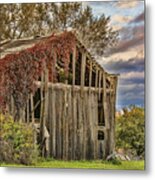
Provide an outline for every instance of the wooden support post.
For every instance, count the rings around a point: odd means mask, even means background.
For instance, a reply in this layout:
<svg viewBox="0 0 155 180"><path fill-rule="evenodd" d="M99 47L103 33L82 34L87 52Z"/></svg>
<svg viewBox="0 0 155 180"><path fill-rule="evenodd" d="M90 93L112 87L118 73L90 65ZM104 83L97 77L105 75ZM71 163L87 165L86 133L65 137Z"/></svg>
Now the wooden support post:
<svg viewBox="0 0 155 180"><path fill-rule="evenodd" d="M57 55L56 52L52 51L52 52L54 59L54 63L51 68L52 72L52 74L51 81L54 82L55 81L55 77L54 77L56 70L57 59Z"/></svg>
<svg viewBox="0 0 155 180"><path fill-rule="evenodd" d="M112 90L110 94L110 99L111 97L110 101L111 105L110 104L111 110L111 117L110 122L111 120L110 126L111 124L110 128L111 132L110 130L110 136L111 134L110 139L111 137L110 142L111 142L110 145L110 152L113 153L115 146L115 111L116 95L116 91L117 77L113 77L115 76L111 77L110 76L111 84L111 88Z"/></svg>
<svg viewBox="0 0 155 180"><path fill-rule="evenodd" d="M101 96L101 83L102 77L102 73L103 72L99 71L99 100Z"/></svg>
<svg viewBox="0 0 155 180"><path fill-rule="evenodd" d="M43 91L44 85L44 75L42 71L41 77L41 81L40 90L41 102L40 115L40 120L42 120L43 116L43 103L44 95Z"/></svg>
<svg viewBox="0 0 155 180"><path fill-rule="evenodd" d="M75 104L76 106L75 102L76 104L75 99L75 91L74 87L75 83L75 74L76 58L76 45L73 52L72 68L73 77L72 84L72 113L73 129L73 148L72 146L73 150L73 159L77 158L76 157L76 152L75 154L76 150L76 134L75 136L76 132L76 109ZM65 91L65 97L66 95L66 89ZM66 103L66 98L65 101ZM66 107L66 104L65 105Z"/></svg>
<svg viewBox="0 0 155 180"><path fill-rule="evenodd" d="M44 90L44 97L42 109L42 118L40 124L40 128L41 144L41 148L42 156L45 156L45 144L46 136L45 138L46 123L47 116L48 114L47 115L48 111L48 82L49 78L48 74L48 70L46 67L45 71L45 75Z"/></svg>
<svg viewBox="0 0 155 180"><path fill-rule="evenodd" d="M76 150L77 146L77 110L76 106L77 108L76 103L76 95L75 93L73 97L72 95L72 111L73 125L73 144L74 142L73 147L73 158L74 160L77 158L76 155L77 148Z"/></svg>
<svg viewBox="0 0 155 180"><path fill-rule="evenodd" d="M90 94L90 90L92 85L92 64L93 66L92 61L90 61L90 65L89 76L89 92Z"/></svg>
<svg viewBox="0 0 155 180"><path fill-rule="evenodd" d="M33 124L35 122L34 117L34 105L33 98L33 94L31 92L30 96L30 100L31 104L30 102L31 106L31 118Z"/></svg>
<svg viewBox="0 0 155 180"><path fill-rule="evenodd" d="M29 96L28 98L26 108L27 116L26 114L27 120L26 120L28 124L30 120L29 117L30 119L29 110Z"/></svg>
<svg viewBox="0 0 155 180"><path fill-rule="evenodd" d="M98 68L96 68L96 73L95 84L95 88L97 91L98 83L98 76L99 72Z"/></svg>
<svg viewBox="0 0 155 180"><path fill-rule="evenodd" d="M107 99L106 84L106 76L107 76L105 72L103 74L103 108L104 112L105 124L106 128L109 129L109 125L108 112L109 110L107 108Z"/></svg>
<svg viewBox="0 0 155 180"><path fill-rule="evenodd" d="M48 74L48 70L46 67L45 72L45 81L44 90L44 94L45 98L44 96L44 102L43 100L44 104L43 119L44 127L46 125L46 121L48 110L48 84L49 78Z"/></svg>
<svg viewBox="0 0 155 180"><path fill-rule="evenodd" d="M72 81L73 88L74 88L75 82L75 71L76 57L76 45L73 51L73 54L72 67L73 78Z"/></svg>
<svg viewBox="0 0 155 180"><path fill-rule="evenodd" d="M84 51L82 54L82 58L81 71L81 91L82 93L84 88L85 82L85 77L86 63L86 55Z"/></svg>
<svg viewBox="0 0 155 180"><path fill-rule="evenodd" d="M115 76L114 85L114 142L113 146L115 149L115 136L116 138L115 133L115 120L116 116L115 118L116 112L116 94L117 88L118 78L119 77Z"/></svg>
<svg viewBox="0 0 155 180"><path fill-rule="evenodd" d="M55 108L56 99L55 91L52 86L51 93L52 98L51 103L52 117L51 122L52 120L51 125L51 133L50 131L52 143L52 149L51 147L52 151L51 153L53 158L55 158L56 154L56 106Z"/></svg>
<svg viewBox="0 0 155 180"><path fill-rule="evenodd" d="M110 142L109 135L109 114L107 114L111 112L110 111L107 106L107 102L108 98L107 100L106 84L106 80L107 76L105 72L103 74L103 109L104 113L105 129L105 137L104 150L105 154L104 152L105 158L106 158L109 153L109 142L110 144L109 140Z"/></svg>
<svg viewBox="0 0 155 180"><path fill-rule="evenodd" d="M68 106L67 108L68 100L68 96L66 95L68 95L66 86L65 85L64 92L64 115L65 129L65 135L64 139L65 143L65 150L64 159L67 160L68 160L68 156L69 146L68 135L69 129L68 131L69 127L68 116L67 118L68 114Z"/></svg>

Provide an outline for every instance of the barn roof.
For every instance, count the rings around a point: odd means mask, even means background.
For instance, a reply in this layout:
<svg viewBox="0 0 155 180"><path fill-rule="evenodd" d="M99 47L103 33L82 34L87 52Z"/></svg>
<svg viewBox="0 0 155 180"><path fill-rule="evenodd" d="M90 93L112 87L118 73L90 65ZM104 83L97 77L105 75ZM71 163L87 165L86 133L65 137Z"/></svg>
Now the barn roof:
<svg viewBox="0 0 155 180"><path fill-rule="evenodd" d="M20 39L7 40L0 42L0 59L5 57L6 55L11 54L17 53L23 50L25 50L34 46L38 43L39 43L48 39L49 37L50 39L51 33L50 35L44 36L38 36L26 38ZM76 41L76 45L77 44L79 48L83 49L86 53L90 61L93 61L93 64L101 70L110 75L110 74L105 71L103 67L99 64L87 49L83 43L81 42L76 34L76 33L71 32L75 37ZM61 35L59 34L61 33L57 34L55 35ZM111 75L113 75L112 73Z"/></svg>

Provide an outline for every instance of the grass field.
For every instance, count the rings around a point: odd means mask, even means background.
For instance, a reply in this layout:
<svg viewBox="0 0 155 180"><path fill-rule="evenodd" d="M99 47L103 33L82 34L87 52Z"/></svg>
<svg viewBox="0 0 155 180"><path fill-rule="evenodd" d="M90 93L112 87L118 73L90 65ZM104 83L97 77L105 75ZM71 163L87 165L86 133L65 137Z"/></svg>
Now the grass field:
<svg viewBox="0 0 155 180"><path fill-rule="evenodd" d="M68 161L50 160L43 160L34 165L28 166L12 164L8 164L2 163L0 166L7 167L37 167L42 168L40 167L47 168L72 168L89 169L101 169L106 170L111 169L126 170L144 170L144 161L122 161L121 164L114 164L110 162L102 161Z"/></svg>

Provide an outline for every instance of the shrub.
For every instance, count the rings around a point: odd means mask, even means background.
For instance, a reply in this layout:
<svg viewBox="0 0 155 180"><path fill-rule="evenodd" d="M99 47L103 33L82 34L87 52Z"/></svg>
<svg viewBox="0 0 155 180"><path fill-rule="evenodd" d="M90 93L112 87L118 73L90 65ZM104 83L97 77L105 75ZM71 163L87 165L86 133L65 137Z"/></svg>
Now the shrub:
<svg viewBox="0 0 155 180"><path fill-rule="evenodd" d="M144 117L144 109L142 108L136 107L134 106L129 109L124 109L124 114L120 116L117 118L116 127L116 147L117 149L122 148L127 152L130 152L130 156L134 158L134 157L138 157L142 159L144 158L145 151L144 140L144 130L145 126Z"/></svg>
<svg viewBox="0 0 155 180"><path fill-rule="evenodd" d="M33 164L37 161L38 155L38 149L34 142L34 130L31 125L26 124L17 122L14 122L14 121L11 116L7 115L4 115L0 114L0 160L1 162L14 163L20 163L28 165Z"/></svg>

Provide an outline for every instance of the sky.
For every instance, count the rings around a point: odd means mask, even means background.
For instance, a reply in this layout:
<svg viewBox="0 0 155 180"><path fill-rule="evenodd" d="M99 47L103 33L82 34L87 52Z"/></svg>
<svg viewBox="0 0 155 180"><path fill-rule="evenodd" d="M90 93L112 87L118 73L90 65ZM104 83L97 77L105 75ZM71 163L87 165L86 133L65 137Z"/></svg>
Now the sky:
<svg viewBox="0 0 155 180"><path fill-rule="evenodd" d="M118 1L110 1L88 2L84 2L84 6L88 5L92 7L93 13L96 16L100 17L103 13L107 16L111 16L110 26L112 26L114 30L119 30L119 40L117 46L109 51L108 57L102 57L97 61L110 73L115 73L120 74L118 83L117 94L117 101L116 106L117 110L119 110L130 105L136 105L144 108L144 73L145 69L144 44L144 1L134 0L122 0Z"/></svg>

